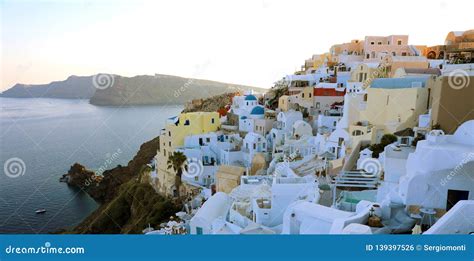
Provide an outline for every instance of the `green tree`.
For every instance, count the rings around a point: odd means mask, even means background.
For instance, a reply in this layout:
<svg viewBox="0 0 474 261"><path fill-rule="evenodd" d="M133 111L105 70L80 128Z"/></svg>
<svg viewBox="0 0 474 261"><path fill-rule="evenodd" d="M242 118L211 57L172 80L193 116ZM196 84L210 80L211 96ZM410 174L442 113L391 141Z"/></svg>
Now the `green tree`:
<svg viewBox="0 0 474 261"><path fill-rule="evenodd" d="M168 166L168 169L172 169L174 170L176 174L175 181L175 185L177 192L177 196L180 197L179 193L182 180L181 181L182 174L182 170L183 166L187 159L185 155L181 152L177 151L179 152L173 152L169 157L167 162Z"/></svg>
<svg viewBox="0 0 474 261"><path fill-rule="evenodd" d="M391 134L386 134L384 135L383 135L381 139L381 143L384 147L397 141L397 137L395 135Z"/></svg>

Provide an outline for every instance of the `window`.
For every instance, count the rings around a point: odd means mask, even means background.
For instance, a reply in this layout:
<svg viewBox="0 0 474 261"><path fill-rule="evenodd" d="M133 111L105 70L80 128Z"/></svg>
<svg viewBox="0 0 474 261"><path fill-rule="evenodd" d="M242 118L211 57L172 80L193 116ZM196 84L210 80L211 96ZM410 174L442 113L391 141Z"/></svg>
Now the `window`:
<svg viewBox="0 0 474 261"><path fill-rule="evenodd" d="M381 43L379 40L378 45L382 45L382 41Z"/></svg>
<svg viewBox="0 0 474 261"><path fill-rule="evenodd" d="M373 45L376 43L372 41L370 44Z"/></svg>
<svg viewBox="0 0 474 261"><path fill-rule="evenodd" d="M317 102L316 104L316 108L319 109L320 107L320 102Z"/></svg>
<svg viewBox="0 0 474 261"><path fill-rule="evenodd" d="M336 126L337 122L338 121L334 121L333 124L334 128Z"/></svg>
<svg viewBox="0 0 474 261"><path fill-rule="evenodd" d="M364 101L367 101L368 97L368 95L366 94L364 94Z"/></svg>
<svg viewBox="0 0 474 261"><path fill-rule="evenodd" d="M163 153L163 155L166 156L166 150L164 148Z"/></svg>
<svg viewBox="0 0 474 261"><path fill-rule="evenodd" d="M398 40L397 43L397 45L402 45L402 40Z"/></svg>
<svg viewBox="0 0 474 261"><path fill-rule="evenodd" d="M409 145L410 143L409 144L410 139L407 137L402 137L400 143L404 145Z"/></svg>
<svg viewBox="0 0 474 261"><path fill-rule="evenodd" d="M209 143L210 143L210 138L208 138L210 137L206 138L206 142Z"/></svg>
<svg viewBox="0 0 474 261"><path fill-rule="evenodd" d="M390 45L390 41L389 40L387 44Z"/></svg>
<svg viewBox="0 0 474 261"><path fill-rule="evenodd" d="M370 58L370 54L366 54L366 59L369 59Z"/></svg>
<svg viewBox="0 0 474 261"><path fill-rule="evenodd" d="M256 144L254 142L253 147L254 151L256 148Z"/></svg>
<svg viewBox="0 0 474 261"><path fill-rule="evenodd" d="M344 138L339 138L338 141L338 146L341 146L344 140Z"/></svg>
<svg viewBox="0 0 474 261"><path fill-rule="evenodd" d="M203 234L203 228L201 227L196 227L196 234L201 235Z"/></svg>
<svg viewBox="0 0 474 261"><path fill-rule="evenodd" d="M171 132L169 130L169 135L171 138Z"/></svg>
<svg viewBox="0 0 474 261"><path fill-rule="evenodd" d="M402 52L402 56L407 56L407 53L406 52Z"/></svg>
<svg viewBox="0 0 474 261"><path fill-rule="evenodd" d="M312 96L311 92L310 94L309 92L309 98L313 97Z"/></svg>
<svg viewBox="0 0 474 261"><path fill-rule="evenodd" d="M184 125L190 125L190 122L188 118L187 121L186 119Z"/></svg>
<svg viewBox="0 0 474 261"><path fill-rule="evenodd" d="M213 124L215 123L215 119L213 117L211 120L212 125Z"/></svg>
<svg viewBox="0 0 474 261"><path fill-rule="evenodd" d="M171 141L169 141L169 145L171 148Z"/></svg>
<svg viewBox="0 0 474 261"><path fill-rule="evenodd" d="M304 97L304 93L303 92L301 96L302 96L303 99Z"/></svg>

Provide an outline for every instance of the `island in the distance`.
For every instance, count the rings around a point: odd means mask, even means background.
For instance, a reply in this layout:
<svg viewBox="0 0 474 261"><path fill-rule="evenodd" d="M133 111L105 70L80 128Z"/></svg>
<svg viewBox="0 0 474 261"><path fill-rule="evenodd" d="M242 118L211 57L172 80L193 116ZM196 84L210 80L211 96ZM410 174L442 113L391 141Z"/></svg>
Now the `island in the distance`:
<svg viewBox="0 0 474 261"><path fill-rule="evenodd" d="M199 79L187 78L176 76L158 74L152 75L142 75L131 77L107 74L99 74L91 76L71 76L63 81L57 81L46 84L31 85L23 84L17 84L2 93L0 97L21 98L50 98L73 99L90 99L91 104L103 106L153 105L179 104L183 104L193 99L200 99L215 95L240 91L244 91L252 89L256 91L263 91L263 89L255 87Z"/></svg>

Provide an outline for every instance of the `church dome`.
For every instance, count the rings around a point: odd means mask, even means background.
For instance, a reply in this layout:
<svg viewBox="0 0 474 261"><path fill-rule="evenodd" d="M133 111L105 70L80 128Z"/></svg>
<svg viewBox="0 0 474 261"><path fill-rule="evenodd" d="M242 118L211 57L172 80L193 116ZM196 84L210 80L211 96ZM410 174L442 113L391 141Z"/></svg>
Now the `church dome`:
<svg viewBox="0 0 474 261"><path fill-rule="evenodd" d="M256 106L256 107L252 109L251 114L254 115L260 115L264 114L264 108L261 106Z"/></svg>
<svg viewBox="0 0 474 261"><path fill-rule="evenodd" d="M247 95L245 98L246 101L255 101L258 99L253 95Z"/></svg>

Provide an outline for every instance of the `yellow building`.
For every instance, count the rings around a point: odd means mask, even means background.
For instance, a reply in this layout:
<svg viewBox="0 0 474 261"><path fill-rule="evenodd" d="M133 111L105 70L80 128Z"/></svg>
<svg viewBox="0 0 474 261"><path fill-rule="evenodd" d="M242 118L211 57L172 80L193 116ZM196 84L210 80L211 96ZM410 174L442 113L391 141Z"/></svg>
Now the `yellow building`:
<svg viewBox="0 0 474 261"><path fill-rule="evenodd" d="M278 108L282 111L287 111L289 110L290 102L290 97L287 95L282 95L279 99L278 104Z"/></svg>
<svg viewBox="0 0 474 261"><path fill-rule="evenodd" d="M157 154L157 173L158 181L156 185L160 191L172 195L174 187L175 175L174 170L168 169L167 163L169 155L174 152L176 148L184 145L184 140L186 136L201 134L217 131L220 127L220 120L218 112L192 112L190 113L183 113L176 117L168 119L167 126L160 132L160 148Z"/></svg>
<svg viewBox="0 0 474 261"><path fill-rule="evenodd" d="M379 65L379 63L361 63L355 67L351 72L350 81L353 82L364 82L369 80L370 79L378 78L381 77L380 73L376 73Z"/></svg>
<svg viewBox="0 0 474 261"><path fill-rule="evenodd" d="M409 127L412 128L417 125L419 115L427 113L429 109L429 90L433 84L434 77L425 77L393 78L382 78L376 79L372 82L370 87L366 89L367 93L366 96L367 105L366 110L362 111L360 117L362 121L367 121L374 126L384 126L385 133L392 133ZM380 136L384 134L380 131L377 133L372 132L372 135Z"/></svg>

